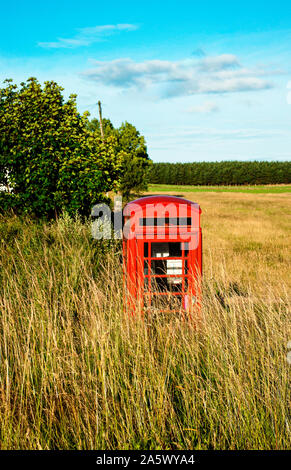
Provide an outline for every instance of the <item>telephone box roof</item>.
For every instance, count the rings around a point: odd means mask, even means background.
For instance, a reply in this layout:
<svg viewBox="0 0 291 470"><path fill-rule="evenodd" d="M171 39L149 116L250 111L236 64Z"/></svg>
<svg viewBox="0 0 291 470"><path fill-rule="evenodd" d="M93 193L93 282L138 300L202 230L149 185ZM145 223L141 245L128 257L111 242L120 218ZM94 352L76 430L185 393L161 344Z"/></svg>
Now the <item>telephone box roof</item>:
<svg viewBox="0 0 291 470"><path fill-rule="evenodd" d="M146 205L159 204L167 205L168 204L185 204L192 207L190 208L196 210L201 214L201 209L199 204L181 197L172 196L166 195L158 195L154 196L150 196L142 197L138 199L131 201L125 206L124 211L125 216L128 208L129 209L132 204L140 206L142 210Z"/></svg>

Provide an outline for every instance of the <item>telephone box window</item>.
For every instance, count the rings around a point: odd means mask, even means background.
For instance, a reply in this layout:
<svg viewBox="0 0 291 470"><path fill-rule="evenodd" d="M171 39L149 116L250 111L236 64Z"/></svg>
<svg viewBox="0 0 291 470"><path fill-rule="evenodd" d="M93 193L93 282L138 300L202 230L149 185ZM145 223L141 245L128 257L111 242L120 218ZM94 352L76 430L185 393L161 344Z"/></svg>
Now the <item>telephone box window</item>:
<svg viewBox="0 0 291 470"><path fill-rule="evenodd" d="M149 290L149 279L150 278L146 277L144 279L144 289L147 293Z"/></svg>
<svg viewBox="0 0 291 470"><path fill-rule="evenodd" d="M139 220L140 226L146 226L150 227L155 226L161 227L162 226L187 226L191 225L192 221L191 222L191 217L182 217L178 218L174 217L160 217L162 218L157 217L157 218L150 217L148 218L140 218Z"/></svg>
<svg viewBox="0 0 291 470"><path fill-rule="evenodd" d="M164 277L154 277L156 278L152 278L151 285L151 290L153 293L166 292L182 292L183 290L183 285L182 278L178 280L176 278L175 283L173 279L174 278Z"/></svg>
<svg viewBox="0 0 291 470"><path fill-rule="evenodd" d="M167 274L167 267L166 265L167 261L165 260L152 260L151 263L151 274L157 274L155 275L161 274L159 275Z"/></svg>
<svg viewBox="0 0 291 470"><path fill-rule="evenodd" d="M148 260L145 260L144 265L144 274L147 275L149 274L149 271Z"/></svg>
<svg viewBox="0 0 291 470"><path fill-rule="evenodd" d="M182 259L176 259L174 260L167 259L163 260L152 260L151 263L151 274L158 275L182 275L183 262Z"/></svg>
<svg viewBox="0 0 291 470"><path fill-rule="evenodd" d="M182 306L182 294L169 295L165 295L153 294L152 296L146 295L145 302L145 306L163 311L174 310L180 310Z"/></svg>
<svg viewBox="0 0 291 470"><path fill-rule="evenodd" d="M189 242L184 242L184 256L187 257L189 253Z"/></svg>
<svg viewBox="0 0 291 470"><path fill-rule="evenodd" d="M151 243L151 258L170 257L181 257L182 255L182 243L180 242L155 242Z"/></svg>
<svg viewBox="0 0 291 470"><path fill-rule="evenodd" d="M188 265L189 245L187 242L144 242L144 291L151 293L154 295L161 293L169 293L174 294L186 293L188 288L188 280L187 276L188 272Z"/></svg>

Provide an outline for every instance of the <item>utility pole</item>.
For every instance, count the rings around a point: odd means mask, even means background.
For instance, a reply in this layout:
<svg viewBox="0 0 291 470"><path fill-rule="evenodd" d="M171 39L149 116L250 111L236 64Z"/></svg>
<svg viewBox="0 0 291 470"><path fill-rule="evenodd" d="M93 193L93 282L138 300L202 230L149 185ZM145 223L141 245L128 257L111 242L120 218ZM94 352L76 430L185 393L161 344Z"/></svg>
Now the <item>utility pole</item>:
<svg viewBox="0 0 291 470"><path fill-rule="evenodd" d="M99 113L99 118L100 126L101 138L104 145L104 133L103 128L102 115L102 111L101 102L99 99L98 103ZM107 193L106 191L106 197L110 196L109 195L108 191Z"/></svg>
<svg viewBox="0 0 291 470"><path fill-rule="evenodd" d="M102 142L104 143L104 134L103 130L102 113L101 102L100 100L98 101L99 113L100 129Z"/></svg>

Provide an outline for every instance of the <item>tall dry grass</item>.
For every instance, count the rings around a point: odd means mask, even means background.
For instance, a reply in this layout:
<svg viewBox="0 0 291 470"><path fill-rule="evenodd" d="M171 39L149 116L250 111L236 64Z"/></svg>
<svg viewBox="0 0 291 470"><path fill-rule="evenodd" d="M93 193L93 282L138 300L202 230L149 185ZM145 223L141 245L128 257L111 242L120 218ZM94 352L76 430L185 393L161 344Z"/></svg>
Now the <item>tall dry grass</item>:
<svg viewBox="0 0 291 470"><path fill-rule="evenodd" d="M1 449L284 449L290 447L290 403L286 344L290 337L290 305L289 288L284 268L276 272L269 268L269 276L263 277L264 267L268 263L262 252L256 258L257 279L249 275L251 253L247 253L234 242L224 251L225 224L214 229L217 214L223 215L224 205L217 204L217 213L209 214L208 227L205 216L203 302L203 315L200 329L195 329L177 318L130 318L123 313L120 250L118 243L106 246L92 242L89 225L64 217L52 224L14 218L2 218L0 226L1 251L0 324L0 407Z"/></svg>

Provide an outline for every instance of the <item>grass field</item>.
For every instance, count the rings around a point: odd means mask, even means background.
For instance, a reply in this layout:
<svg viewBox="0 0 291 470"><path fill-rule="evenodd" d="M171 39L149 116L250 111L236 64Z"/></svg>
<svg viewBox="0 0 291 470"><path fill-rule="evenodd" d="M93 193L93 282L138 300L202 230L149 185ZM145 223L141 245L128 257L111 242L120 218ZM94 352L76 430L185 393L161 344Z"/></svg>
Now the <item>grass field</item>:
<svg viewBox="0 0 291 470"><path fill-rule="evenodd" d="M178 185L150 184L149 187L149 192L153 193L158 192L172 192L176 193L193 192L228 192L251 193L257 194L272 193L291 193L291 185L264 185L242 186L244 185L236 186L200 186Z"/></svg>
<svg viewBox="0 0 291 470"><path fill-rule="evenodd" d="M197 330L176 318L146 320L128 318L123 312L120 256L120 243L91 241L90 225L65 216L52 223L3 216L0 220L0 280L0 358L0 449L290 449L290 366L287 361L287 342L291 339L290 314L291 194L285 193L253 194L187 191L186 197L200 203L202 210L203 244L203 308L201 325Z"/></svg>

